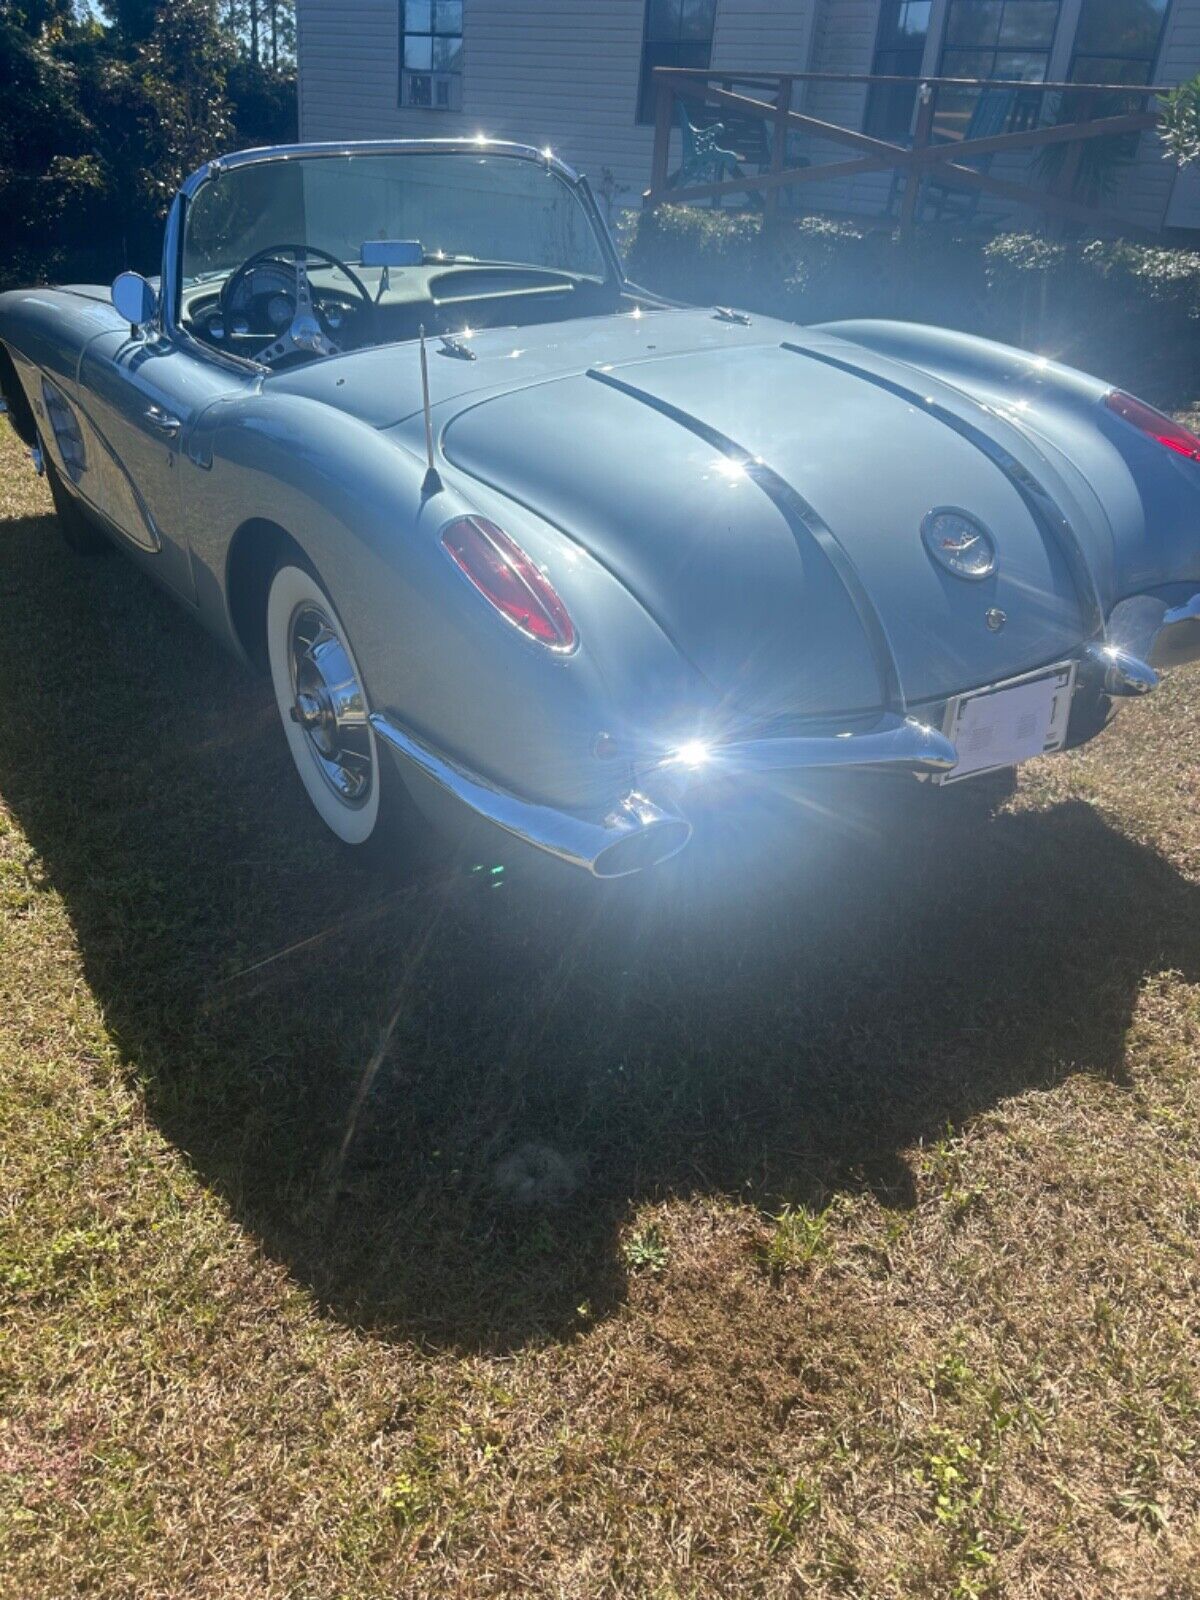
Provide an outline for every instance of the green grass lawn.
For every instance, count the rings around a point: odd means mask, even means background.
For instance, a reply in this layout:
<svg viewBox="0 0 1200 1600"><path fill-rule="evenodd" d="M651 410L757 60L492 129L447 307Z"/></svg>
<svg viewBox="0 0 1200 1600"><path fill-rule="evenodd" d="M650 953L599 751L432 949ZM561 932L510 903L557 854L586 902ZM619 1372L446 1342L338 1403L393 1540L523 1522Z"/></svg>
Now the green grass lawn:
<svg viewBox="0 0 1200 1600"><path fill-rule="evenodd" d="M1084 752L1031 766L998 812L953 804L942 829L796 814L816 848L705 900L664 874L633 894L556 896L523 875L445 865L407 883L383 883L337 853L305 809L268 696L122 559L76 560L58 542L46 494L7 429L0 444L0 1596L65 1597L542 1597L1007 1596L1186 1600L1200 1590L1200 671L1181 672Z"/></svg>

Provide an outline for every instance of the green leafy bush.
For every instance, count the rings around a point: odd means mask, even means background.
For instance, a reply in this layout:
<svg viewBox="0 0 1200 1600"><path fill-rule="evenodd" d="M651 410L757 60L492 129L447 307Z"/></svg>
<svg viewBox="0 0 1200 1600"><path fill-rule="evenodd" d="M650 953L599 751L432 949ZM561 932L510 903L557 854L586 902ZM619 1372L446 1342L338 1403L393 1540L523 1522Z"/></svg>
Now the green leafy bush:
<svg viewBox="0 0 1200 1600"><path fill-rule="evenodd" d="M1158 133L1168 156L1182 167L1200 158L1200 74L1161 97Z"/></svg>
<svg viewBox="0 0 1200 1600"><path fill-rule="evenodd" d="M882 317L952 326L1039 351L1129 386L1161 405L1194 399L1200 360L1200 253L1115 240L1055 242L1038 235L1011 233L989 239L936 227L921 228L909 239L824 218L766 223L760 214L726 214L706 208L664 207L637 218L628 247L628 269L634 280L669 297L706 304L725 303L806 323L857 317Z"/></svg>
<svg viewBox="0 0 1200 1600"><path fill-rule="evenodd" d="M1162 404L1182 404L1195 396L1200 355L1200 253L1115 240L1097 240L1057 244L1031 235L1004 235L985 246L990 320L997 336L1019 345L1038 349L1065 362L1112 378Z"/></svg>

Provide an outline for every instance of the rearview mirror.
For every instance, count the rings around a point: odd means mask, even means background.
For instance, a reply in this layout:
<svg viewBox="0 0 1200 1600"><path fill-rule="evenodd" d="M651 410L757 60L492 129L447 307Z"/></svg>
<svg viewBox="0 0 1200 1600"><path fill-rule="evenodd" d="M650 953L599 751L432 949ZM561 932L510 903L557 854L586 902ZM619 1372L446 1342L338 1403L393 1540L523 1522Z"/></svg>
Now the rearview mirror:
<svg viewBox="0 0 1200 1600"><path fill-rule="evenodd" d="M423 248L419 240L376 240L363 243L360 254L360 262L362 266L401 267L421 265L423 258Z"/></svg>
<svg viewBox="0 0 1200 1600"><path fill-rule="evenodd" d="M114 281L111 288L111 302L122 318L129 323L132 329L140 328L153 320L157 312L158 302L157 294L151 284L141 275L128 270L119 275Z"/></svg>

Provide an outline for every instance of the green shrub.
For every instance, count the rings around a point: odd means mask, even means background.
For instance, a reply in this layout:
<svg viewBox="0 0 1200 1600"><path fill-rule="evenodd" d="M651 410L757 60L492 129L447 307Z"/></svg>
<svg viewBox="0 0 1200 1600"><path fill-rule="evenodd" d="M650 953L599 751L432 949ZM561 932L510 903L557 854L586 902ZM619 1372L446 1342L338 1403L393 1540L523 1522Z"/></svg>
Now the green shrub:
<svg viewBox="0 0 1200 1600"><path fill-rule="evenodd" d="M918 229L909 239L824 218L768 222L759 214L729 214L702 208L666 207L641 215L631 229L627 266L634 280L670 297L703 304L724 303L801 322L877 317L938 323L1035 349L1135 389L1160 405L1179 404L1195 398L1200 367L1200 253L1121 240L1052 241L1038 235L1011 233L987 239L934 226Z"/></svg>
<svg viewBox="0 0 1200 1600"><path fill-rule="evenodd" d="M814 216L770 224L759 214L739 214L689 207L664 207L639 217L628 252L629 271L635 280L671 297L702 303L726 303L809 322L857 315L934 316L964 327L978 326L986 286L981 254L976 243L921 231L902 245L889 234Z"/></svg>
<svg viewBox="0 0 1200 1600"><path fill-rule="evenodd" d="M999 337L1111 378L1161 404L1179 404L1195 397L1200 353L1200 253L1119 240L1053 243L1029 234L996 237L985 248L991 317Z"/></svg>

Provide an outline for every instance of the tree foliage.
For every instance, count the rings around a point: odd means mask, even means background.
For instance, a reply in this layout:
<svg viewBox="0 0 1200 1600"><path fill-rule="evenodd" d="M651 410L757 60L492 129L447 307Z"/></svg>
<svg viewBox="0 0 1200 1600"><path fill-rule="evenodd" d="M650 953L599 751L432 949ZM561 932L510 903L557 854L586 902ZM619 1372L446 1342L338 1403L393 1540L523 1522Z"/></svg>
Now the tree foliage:
<svg viewBox="0 0 1200 1600"><path fill-rule="evenodd" d="M1182 167L1200 158L1200 74L1161 97L1158 131L1167 156Z"/></svg>
<svg viewBox="0 0 1200 1600"><path fill-rule="evenodd" d="M217 0L104 0L101 19L68 0L0 0L0 216L4 217L0 288L41 278L105 280L126 265L157 271L162 219L181 178L216 153L248 145L296 138L296 103L291 0L254 0L259 16L256 58L239 5L217 4Z"/></svg>
<svg viewBox="0 0 1200 1600"><path fill-rule="evenodd" d="M234 57L233 44L218 31L213 0L174 0L160 10L147 42L139 48L134 71L146 106L140 123L147 157L144 177L147 200L157 215L165 215L172 197L184 177L211 156L231 147L235 130L227 94L228 73Z"/></svg>

